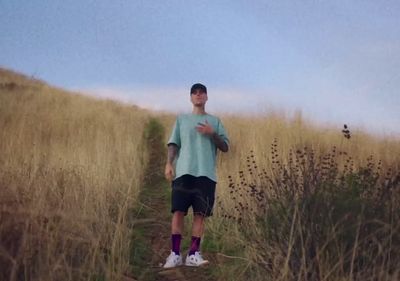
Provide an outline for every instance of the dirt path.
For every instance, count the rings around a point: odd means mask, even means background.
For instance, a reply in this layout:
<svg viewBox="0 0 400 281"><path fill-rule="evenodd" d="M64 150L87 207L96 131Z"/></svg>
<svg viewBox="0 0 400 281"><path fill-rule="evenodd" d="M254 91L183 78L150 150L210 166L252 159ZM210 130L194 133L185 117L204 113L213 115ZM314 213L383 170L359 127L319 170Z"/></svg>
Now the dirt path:
<svg viewBox="0 0 400 281"><path fill-rule="evenodd" d="M146 141L148 145L149 153L149 163L146 169L144 185L140 197L140 204L135 219L140 223L134 226L134 238L131 259L134 268L136 280L148 281L153 280L162 281L160 280L170 281L175 280L180 281L189 280L193 281L214 280L212 276L212 264L204 268L195 268L182 266L177 268L166 270L162 270L162 265L170 252L170 222L171 218L170 209L170 189L169 184L164 178L163 174L166 156L166 148L164 142L164 128L156 119L152 119L147 126L146 131ZM185 255L185 248L182 254ZM187 234L184 238L188 239Z"/></svg>

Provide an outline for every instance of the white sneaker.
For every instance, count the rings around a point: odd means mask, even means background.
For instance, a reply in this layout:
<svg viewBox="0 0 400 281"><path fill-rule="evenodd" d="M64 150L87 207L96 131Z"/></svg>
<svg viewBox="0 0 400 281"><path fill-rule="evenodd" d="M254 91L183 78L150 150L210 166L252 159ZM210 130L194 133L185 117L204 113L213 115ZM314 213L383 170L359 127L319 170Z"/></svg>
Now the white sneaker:
<svg viewBox="0 0 400 281"><path fill-rule="evenodd" d="M176 253L172 251L171 251L170 255L167 257L166 262L163 267L164 268L171 268L182 265L182 259L181 255L174 254Z"/></svg>
<svg viewBox="0 0 400 281"><path fill-rule="evenodd" d="M188 266L200 266L205 265L209 263L209 261L204 259L203 258L198 250L197 252L196 250L195 254L189 255L186 258L185 265Z"/></svg>

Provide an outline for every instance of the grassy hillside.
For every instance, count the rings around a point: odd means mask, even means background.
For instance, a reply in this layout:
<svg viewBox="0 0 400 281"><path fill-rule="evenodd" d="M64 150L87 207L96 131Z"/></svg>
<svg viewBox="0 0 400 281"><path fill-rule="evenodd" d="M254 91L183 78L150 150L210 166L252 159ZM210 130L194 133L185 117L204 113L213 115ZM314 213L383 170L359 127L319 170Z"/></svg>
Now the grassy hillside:
<svg viewBox="0 0 400 281"><path fill-rule="evenodd" d="M209 223L205 246L224 254L227 265L219 268L219 275L232 280L398 280L400 276L400 143L399 139L378 138L359 131L349 130L351 137L347 138L341 129L316 127L298 117L290 119L278 114L254 117L222 116L231 140L231 151L227 154L222 154L219 162L218 205L215 216Z"/></svg>
<svg viewBox="0 0 400 281"><path fill-rule="evenodd" d="M203 240L202 250L216 265L205 271L193 271L198 278L204 272L218 280L400 280L400 139L378 138L349 128L350 133L343 133L341 129L315 126L298 115L292 119L276 113L250 117L230 115L220 116L223 121L231 140L230 153L219 155L217 197L214 216L207 222L207 232ZM149 161L144 138L147 122L153 117L165 127L164 143L170 135L175 116L144 111L136 107L90 98L52 87L43 82L0 68L0 280L123 280L123 276L138 276L131 270L144 264L129 265L131 259L141 259L142 245L136 249L132 242L132 215L137 209L138 196L145 175L148 183L155 174L161 182L163 171L158 166L146 165ZM157 241L155 249L168 249L169 241ZM158 142L156 158L163 146ZM145 267L141 272L152 271L153 267ZM152 196L145 200L154 201ZM159 237L155 229L155 238Z"/></svg>
<svg viewBox="0 0 400 281"><path fill-rule="evenodd" d="M143 129L150 114L136 107L122 105L111 101L100 101L52 87L43 82L0 68L0 203L2 207L0 211L0 280L104 280L118 280L123 273L128 270L130 231L126 218L129 207L134 205L143 175L143 166L146 162L146 152L142 142Z"/></svg>
<svg viewBox="0 0 400 281"><path fill-rule="evenodd" d="M221 280L400 280L400 139L377 137L348 127L349 132L342 132L342 128L321 127L304 120L298 115L291 119L281 114L272 113L264 115L250 117L229 115L221 116L231 140L230 153L219 155L218 167L217 204L214 216L209 220L203 246L204 253L215 253L220 259L216 275ZM167 129L165 139L170 134L174 119L165 115L161 116Z"/></svg>

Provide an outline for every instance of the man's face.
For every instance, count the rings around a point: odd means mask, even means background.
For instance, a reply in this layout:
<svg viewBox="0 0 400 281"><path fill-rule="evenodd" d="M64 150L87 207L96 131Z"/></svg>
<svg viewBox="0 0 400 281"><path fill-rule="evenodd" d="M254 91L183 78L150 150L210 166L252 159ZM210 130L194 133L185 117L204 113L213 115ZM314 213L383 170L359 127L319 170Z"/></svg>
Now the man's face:
<svg viewBox="0 0 400 281"><path fill-rule="evenodd" d="M200 106L205 105L206 101L208 100L207 93L199 89L196 89L195 91L191 93L191 101L194 106Z"/></svg>

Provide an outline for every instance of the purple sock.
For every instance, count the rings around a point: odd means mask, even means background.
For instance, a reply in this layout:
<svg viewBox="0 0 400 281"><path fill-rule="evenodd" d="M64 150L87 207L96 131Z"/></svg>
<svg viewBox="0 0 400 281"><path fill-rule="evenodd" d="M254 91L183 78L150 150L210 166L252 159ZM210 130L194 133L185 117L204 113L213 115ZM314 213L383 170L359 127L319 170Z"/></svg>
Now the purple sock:
<svg viewBox="0 0 400 281"><path fill-rule="evenodd" d="M193 255L196 251L199 251L200 247L201 238L199 237L192 236L191 242L191 246L189 251L189 255Z"/></svg>
<svg viewBox="0 0 400 281"><path fill-rule="evenodd" d="M182 237L181 234L172 234L171 236L172 246L172 250L175 254L179 255L180 253L180 245Z"/></svg>

